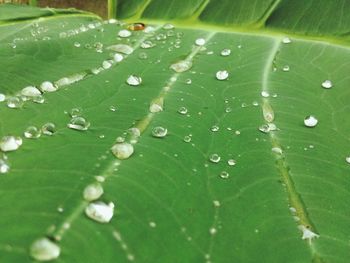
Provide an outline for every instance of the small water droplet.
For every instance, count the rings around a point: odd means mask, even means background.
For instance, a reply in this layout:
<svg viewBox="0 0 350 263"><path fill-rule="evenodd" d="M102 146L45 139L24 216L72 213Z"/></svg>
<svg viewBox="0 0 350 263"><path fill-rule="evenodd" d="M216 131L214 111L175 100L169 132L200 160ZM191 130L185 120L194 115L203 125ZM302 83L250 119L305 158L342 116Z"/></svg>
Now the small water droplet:
<svg viewBox="0 0 350 263"><path fill-rule="evenodd" d="M60 253L60 247L55 243L49 239L45 237L43 238L37 239L37 240L33 242L30 248L30 256L36 260L41 261L50 261L55 259L59 257Z"/></svg>
<svg viewBox="0 0 350 263"><path fill-rule="evenodd" d="M178 113L182 114L183 115L187 114L188 113L188 109L185 107L183 106L178 109Z"/></svg>
<svg viewBox="0 0 350 263"><path fill-rule="evenodd" d="M192 66L192 62L188 60L182 60L180 61L179 61L171 65L170 68L176 72L180 73L183 72L188 71Z"/></svg>
<svg viewBox="0 0 350 263"><path fill-rule="evenodd" d="M220 207L221 203L219 202L221 201L215 200L213 202L214 207Z"/></svg>
<svg viewBox="0 0 350 263"><path fill-rule="evenodd" d="M163 127L159 126L155 127L152 130L152 135L153 137L162 138L166 136L167 134L167 129Z"/></svg>
<svg viewBox="0 0 350 263"><path fill-rule="evenodd" d="M79 42L74 42L74 46L78 48L82 46L81 45Z"/></svg>
<svg viewBox="0 0 350 263"><path fill-rule="evenodd" d="M0 93L0 102L1 102L5 101L6 97L4 94Z"/></svg>
<svg viewBox="0 0 350 263"><path fill-rule="evenodd" d="M274 147L271 149L272 151L273 152L280 155L283 153L282 149L279 147Z"/></svg>
<svg viewBox="0 0 350 263"><path fill-rule="evenodd" d="M215 154L211 154L209 157L209 160L214 163L218 163L221 159L221 158L218 154L214 153Z"/></svg>
<svg viewBox="0 0 350 263"><path fill-rule="evenodd" d="M124 59L123 55L119 53L115 53L113 56L113 60L118 63L122 61Z"/></svg>
<svg viewBox="0 0 350 263"><path fill-rule="evenodd" d="M126 29L122 29L124 30L121 30L118 32L118 36L124 38L130 37L132 33L130 33L132 32Z"/></svg>
<svg viewBox="0 0 350 263"><path fill-rule="evenodd" d="M209 229L209 233L212 235L215 235L217 233L217 229L213 227Z"/></svg>
<svg viewBox="0 0 350 263"><path fill-rule="evenodd" d="M226 80L228 78L229 74L227 70L219 70L221 71L217 71L216 74L216 78L219 80Z"/></svg>
<svg viewBox="0 0 350 263"><path fill-rule="evenodd" d="M109 107L109 110L113 112L114 112L118 109L116 107L112 105L112 106Z"/></svg>
<svg viewBox="0 0 350 263"><path fill-rule="evenodd" d="M214 132L220 131L218 130L220 129L219 126L215 125L214 125L209 129Z"/></svg>
<svg viewBox="0 0 350 263"><path fill-rule="evenodd" d="M231 54L231 50L227 48L226 48L222 50L220 54L222 55L220 56L229 56Z"/></svg>
<svg viewBox="0 0 350 263"><path fill-rule="evenodd" d="M305 117L304 121L304 125L307 127L315 127L318 123L318 122L317 118L312 115Z"/></svg>
<svg viewBox="0 0 350 263"><path fill-rule="evenodd" d="M189 85L193 82L192 81L191 79L186 79L185 83Z"/></svg>
<svg viewBox="0 0 350 263"><path fill-rule="evenodd" d="M322 82L321 86L326 89L329 89L333 87L332 81L330 80L326 80Z"/></svg>
<svg viewBox="0 0 350 263"><path fill-rule="evenodd" d="M195 44L198 46L202 46L205 45L206 41L204 38L199 38L195 40Z"/></svg>
<svg viewBox="0 0 350 263"><path fill-rule="evenodd" d="M236 160L232 159L230 159L227 161L228 165L233 166L237 165L236 164Z"/></svg>
<svg viewBox="0 0 350 263"><path fill-rule="evenodd" d="M288 72L290 70L290 66L288 65L284 65L286 66L283 66L282 70L285 72Z"/></svg>
<svg viewBox="0 0 350 263"><path fill-rule="evenodd" d="M145 29L145 24L143 23L137 22L139 23L134 23L129 25L128 28L129 30L134 31L140 31Z"/></svg>
<svg viewBox="0 0 350 263"><path fill-rule="evenodd" d="M85 210L85 214L91 219L100 223L109 223L112 218L114 214L114 204L111 202L107 204L103 202L93 202L88 205Z"/></svg>
<svg viewBox="0 0 350 263"><path fill-rule="evenodd" d="M277 130L277 126L276 125L272 123L267 123L269 124L264 124L259 127L259 130L264 133L269 133L271 131L275 131Z"/></svg>
<svg viewBox="0 0 350 263"><path fill-rule="evenodd" d="M21 98L17 97L8 97L6 101L8 107L10 108L17 109L15 108L20 108L23 104L23 102Z"/></svg>
<svg viewBox="0 0 350 263"><path fill-rule="evenodd" d="M81 115L81 109L77 108L72 108L70 112L70 116L73 117L77 117Z"/></svg>
<svg viewBox="0 0 350 263"><path fill-rule="evenodd" d="M229 173L225 171L222 171L219 176L221 177L219 178L225 179L229 178Z"/></svg>
<svg viewBox="0 0 350 263"><path fill-rule="evenodd" d="M149 109L150 112L153 113L157 113L163 111L163 106L164 100L161 96L161 98L154 99L151 103Z"/></svg>
<svg viewBox="0 0 350 263"><path fill-rule="evenodd" d="M43 82L40 86L40 90L43 92L53 92L57 90L57 86L56 86L52 83L48 81Z"/></svg>
<svg viewBox="0 0 350 263"><path fill-rule="evenodd" d="M262 91L261 94L262 97L266 98L270 96L270 94L266 91Z"/></svg>
<svg viewBox="0 0 350 263"><path fill-rule="evenodd" d="M347 156L345 159L346 162L350 164L350 156Z"/></svg>
<svg viewBox="0 0 350 263"><path fill-rule="evenodd" d="M18 149L22 144L22 139L21 137L9 136L3 136L0 142L0 147L1 151L6 152L10 151L14 151Z"/></svg>
<svg viewBox="0 0 350 263"><path fill-rule="evenodd" d="M81 131L84 131L88 129L90 125L90 124L85 118L81 117L73 117L68 124L67 127L73 129Z"/></svg>
<svg viewBox="0 0 350 263"><path fill-rule="evenodd" d="M142 60L149 58L148 57L147 53L143 52L140 52L138 55L139 59L143 59Z"/></svg>
<svg viewBox="0 0 350 263"><path fill-rule="evenodd" d="M156 223L152 221L150 223L149 221L149 226L153 228L157 227L156 226Z"/></svg>
<svg viewBox="0 0 350 263"><path fill-rule="evenodd" d="M288 44L292 42L290 38L289 37L285 37L282 39L282 43L284 44Z"/></svg>
<svg viewBox="0 0 350 263"><path fill-rule="evenodd" d="M156 44L149 40L146 40L142 42L140 46L140 47L144 49L148 49L154 47Z"/></svg>
<svg viewBox="0 0 350 263"><path fill-rule="evenodd" d="M175 28L173 24L169 23L165 24L164 23L163 29L170 30L170 29L174 29Z"/></svg>
<svg viewBox="0 0 350 263"><path fill-rule="evenodd" d="M103 61L102 65L103 69L108 69L112 67L112 65L111 61L106 60L104 61Z"/></svg>
<svg viewBox="0 0 350 263"><path fill-rule="evenodd" d="M184 136L183 140L185 140L183 141L187 143L191 142L192 138L190 136L186 135L187 136Z"/></svg>
<svg viewBox="0 0 350 263"><path fill-rule="evenodd" d="M96 200L101 197L104 192L102 185L100 183L96 182L97 183L93 183L85 187L84 191L83 192L83 196L86 201L92 201Z"/></svg>
<svg viewBox="0 0 350 263"><path fill-rule="evenodd" d="M132 144L124 142L124 138L120 137L117 138L117 142L116 144L112 146L111 150L114 155L120 160L127 159L133 154L134 150ZM121 138L122 141L118 140L118 138Z"/></svg>
<svg viewBox="0 0 350 263"><path fill-rule="evenodd" d="M128 82L126 83L132 86L137 86L141 84L142 82L142 78L135 75L131 75L127 78L126 82Z"/></svg>
<svg viewBox="0 0 350 263"><path fill-rule="evenodd" d="M131 127L133 128L129 128L128 131L128 133L132 136L130 137L137 138L141 136L141 132L139 128L135 127Z"/></svg>
<svg viewBox="0 0 350 263"><path fill-rule="evenodd" d="M4 174L8 172L10 169L10 167L6 157L4 155L1 159L0 157L0 174Z"/></svg>
<svg viewBox="0 0 350 263"><path fill-rule="evenodd" d="M130 46L125 44L116 44L118 45L114 45L107 47L107 49L117 52L122 53L128 55L132 53L133 53L134 49Z"/></svg>
<svg viewBox="0 0 350 263"><path fill-rule="evenodd" d="M56 129L55 124L51 123L46 123L42 126L41 130L43 134L51 136L52 135L56 132Z"/></svg>
<svg viewBox="0 0 350 263"><path fill-rule="evenodd" d="M36 87L32 86L27 86L29 87L26 87L21 90L21 94L24 96L28 97L32 97L36 96L41 95L41 92Z"/></svg>
<svg viewBox="0 0 350 263"><path fill-rule="evenodd" d="M24 132L24 136L27 138L34 139L39 138L41 135L41 129L40 131L37 127L33 126L29 126Z"/></svg>

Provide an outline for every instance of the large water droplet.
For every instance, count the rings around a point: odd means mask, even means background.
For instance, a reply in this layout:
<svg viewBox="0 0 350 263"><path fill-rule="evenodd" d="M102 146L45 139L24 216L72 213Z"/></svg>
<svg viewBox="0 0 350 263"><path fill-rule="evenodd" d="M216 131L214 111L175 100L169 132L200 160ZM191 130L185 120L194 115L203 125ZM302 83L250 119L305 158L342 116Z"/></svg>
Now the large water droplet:
<svg viewBox="0 0 350 263"><path fill-rule="evenodd" d="M48 81L43 82L40 86L40 90L43 92L53 92L57 90L57 86L56 86L52 83Z"/></svg>
<svg viewBox="0 0 350 263"><path fill-rule="evenodd" d="M84 192L83 190L83 195L84 199L88 201L92 201L96 200L101 197L104 192L103 188L101 184L96 182L97 183L93 183L85 187Z"/></svg>
<svg viewBox="0 0 350 263"><path fill-rule="evenodd" d="M134 150L133 145L129 143L123 142L119 143L118 143L112 146L111 150L114 155L120 160L127 159L133 154Z"/></svg>
<svg viewBox="0 0 350 263"><path fill-rule="evenodd" d="M23 104L23 102L21 98L17 97L8 97L6 102L8 107L10 108L17 109L15 108L20 108Z"/></svg>
<svg viewBox="0 0 350 263"><path fill-rule="evenodd" d="M10 151L14 151L18 149L22 144L22 140L20 137L10 136L3 136L0 142L0 147L1 151L6 152Z"/></svg>
<svg viewBox="0 0 350 263"><path fill-rule="evenodd" d="M54 134L56 131L56 129L55 124L51 123L47 123L43 125L41 129L42 133L46 135L50 135L50 136Z"/></svg>
<svg viewBox="0 0 350 263"><path fill-rule="evenodd" d="M37 239L37 240L33 242L30 248L30 256L36 260L41 261L48 261L53 260L59 257L60 253L60 248L57 244L45 237L43 238Z"/></svg>
<svg viewBox="0 0 350 263"><path fill-rule="evenodd" d="M322 82L321 86L326 89L329 89L333 87L333 85L331 81L332 80L326 80Z"/></svg>
<svg viewBox="0 0 350 263"><path fill-rule="evenodd" d="M88 129L90 125L90 124L85 118L81 117L73 117L68 124L67 127L73 129L81 131L84 131Z"/></svg>
<svg viewBox="0 0 350 263"><path fill-rule="evenodd" d="M222 171L219 176L221 177L219 178L225 179L229 178L229 173L225 171Z"/></svg>
<svg viewBox="0 0 350 263"><path fill-rule="evenodd" d="M118 32L118 36L124 38L130 37L132 33L130 33L132 32L126 29L122 29L124 30L121 30Z"/></svg>
<svg viewBox="0 0 350 263"><path fill-rule="evenodd" d="M152 130L152 136L156 137L161 138L165 137L167 134L167 129L163 127L159 126L155 127Z"/></svg>
<svg viewBox="0 0 350 263"><path fill-rule="evenodd" d="M21 90L21 94L24 96L28 97L32 97L36 96L41 95L41 92L36 87L32 86L27 86L29 87L26 87Z"/></svg>
<svg viewBox="0 0 350 263"><path fill-rule="evenodd" d="M318 122L317 118L312 115L305 117L304 121L304 125L307 127L315 127L318 123Z"/></svg>
<svg viewBox="0 0 350 263"><path fill-rule="evenodd" d="M135 75L131 75L127 78L126 82L128 82L126 83L132 86L137 86L141 84L142 82L142 78Z"/></svg>
<svg viewBox="0 0 350 263"><path fill-rule="evenodd" d="M223 70L221 71L222 70L216 72L216 78L219 80L226 80L228 78L229 74L227 70Z"/></svg>
<svg viewBox="0 0 350 263"><path fill-rule="evenodd" d="M40 131L37 127L33 126L29 126L24 132L24 136L27 138L34 139L39 138L41 135L41 129Z"/></svg>
<svg viewBox="0 0 350 263"><path fill-rule="evenodd" d="M221 158L218 154L214 153L215 154L211 154L209 157L209 160L214 163L218 163L221 159Z"/></svg>
<svg viewBox="0 0 350 263"><path fill-rule="evenodd" d="M180 73L183 72L188 71L192 66L192 62L188 60L182 60L180 61L179 61L171 65L170 68L176 72Z"/></svg>
<svg viewBox="0 0 350 263"><path fill-rule="evenodd" d="M129 55L130 54L135 50L130 46L125 44L116 44L118 45L113 45L108 47L107 49L117 52Z"/></svg>
<svg viewBox="0 0 350 263"><path fill-rule="evenodd" d="M95 203L91 203L86 207L85 212L86 215L93 220L102 223L109 223L112 218L114 214L114 204L111 202L107 204L103 202L93 202Z"/></svg>

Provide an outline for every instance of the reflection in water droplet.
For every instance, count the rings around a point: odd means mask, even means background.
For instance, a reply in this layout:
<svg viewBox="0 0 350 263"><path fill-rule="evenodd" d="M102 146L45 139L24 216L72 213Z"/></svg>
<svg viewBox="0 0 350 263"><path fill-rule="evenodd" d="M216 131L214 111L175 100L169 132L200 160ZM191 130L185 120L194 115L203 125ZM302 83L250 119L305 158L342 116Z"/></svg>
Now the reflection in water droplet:
<svg viewBox="0 0 350 263"><path fill-rule="evenodd" d="M51 136L52 135L56 132L56 129L55 124L51 123L47 123L43 125L41 129L41 130L43 134Z"/></svg>
<svg viewBox="0 0 350 263"><path fill-rule="evenodd" d="M137 86L141 84L142 82L142 78L135 75L131 75L127 78L126 82L128 82L126 83L132 86Z"/></svg>
<svg viewBox="0 0 350 263"><path fill-rule="evenodd" d="M155 127L152 130L152 136L156 137L161 138L165 137L167 134L167 129L163 127L159 126Z"/></svg>
<svg viewBox="0 0 350 263"><path fill-rule="evenodd" d="M226 48L222 50L220 54L222 55L220 56L229 56L231 54L231 50Z"/></svg>
<svg viewBox="0 0 350 263"><path fill-rule="evenodd" d="M43 92L53 92L57 90L57 86L56 86L52 83L48 81L43 82L40 86L40 90Z"/></svg>
<svg viewBox="0 0 350 263"><path fill-rule="evenodd" d="M60 247L55 243L49 239L45 237L43 238L37 239L37 240L33 242L30 248L30 256L34 259L40 261L48 261L53 260L59 257L60 253Z"/></svg>
<svg viewBox="0 0 350 263"><path fill-rule="evenodd" d="M24 132L24 136L27 138L35 139L40 137L41 135L41 129L40 131L37 127L33 126L29 126Z"/></svg>
<svg viewBox="0 0 350 263"><path fill-rule="evenodd" d="M100 183L96 182L97 183L93 183L85 187L84 191L83 192L83 196L86 201L92 201L96 200L101 197L104 192L102 185Z"/></svg>
<svg viewBox="0 0 350 263"><path fill-rule="evenodd" d="M183 115L187 114L188 111L187 108L182 106L182 108L181 106L178 110L178 114L179 113Z"/></svg>
<svg viewBox="0 0 350 263"><path fill-rule="evenodd" d="M70 121L70 123L68 123L67 127L73 129L81 131L84 131L88 129L90 125L90 124L85 118L81 117L73 117Z"/></svg>
<svg viewBox="0 0 350 263"><path fill-rule="evenodd" d="M112 146L111 150L114 155L120 160L127 159L133 154L134 150L132 144L124 142L124 138L120 137L118 137L122 139L120 140L117 139L118 142L114 145Z"/></svg>
<svg viewBox="0 0 350 263"><path fill-rule="evenodd" d="M217 71L216 74L216 78L219 80L226 80L228 78L229 74L227 70L223 70L221 71Z"/></svg>
<svg viewBox="0 0 350 263"><path fill-rule="evenodd" d="M118 33L118 36L124 38L130 37L131 36L131 32L129 30L123 29L124 30L120 30Z"/></svg>
<svg viewBox="0 0 350 263"><path fill-rule="evenodd" d="M192 67L192 62L187 60L183 60L179 61L171 65L170 68L176 72L180 73L183 72L184 72L188 70Z"/></svg>
<svg viewBox="0 0 350 263"><path fill-rule="evenodd" d="M305 117L304 121L304 125L307 127L314 127L318 124L318 120L312 115Z"/></svg>
<svg viewBox="0 0 350 263"><path fill-rule="evenodd" d="M22 140L21 137L9 136L3 136L0 142L0 147L1 151L6 152L10 151L14 151L18 149L22 144Z"/></svg>
<svg viewBox="0 0 350 263"><path fill-rule="evenodd" d="M219 176L221 177L219 178L225 179L229 178L229 173L225 171L222 171Z"/></svg>
<svg viewBox="0 0 350 263"><path fill-rule="evenodd" d="M218 163L221 159L221 158L218 154L214 153L215 154L211 154L209 157L209 160L214 163Z"/></svg>
<svg viewBox="0 0 350 263"><path fill-rule="evenodd" d="M199 38L195 40L195 44L198 46L202 46L205 45L206 41L204 38Z"/></svg>
<svg viewBox="0 0 350 263"><path fill-rule="evenodd" d="M12 109L20 108L23 104L23 100L22 102L21 98L17 97L8 97L6 101L7 105L10 108L14 108Z"/></svg>
<svg viewBox="0 0 350 263"><path fill-rule="evenodd" d="M86 207L85 212L85 214L91 219L100 223L109 223L112 218L114 214L114 204L111 202L107 204L103 202L93 202L95 203L91 203Z"/></svg>
<svg viewBox="0 0 350 263"><path fill-rule="evenodd" d="M329 89L333 87L333 85L331 81L332 80L324 80L326 81L322 82L321 86L326 89Z"/></svg>
<svg viewBox="0 0 350 263"><path fill-rule="evenodd" d="M230 159L227 161L228 165L232 166L236 165L236 160L232 159Z"/></svg>

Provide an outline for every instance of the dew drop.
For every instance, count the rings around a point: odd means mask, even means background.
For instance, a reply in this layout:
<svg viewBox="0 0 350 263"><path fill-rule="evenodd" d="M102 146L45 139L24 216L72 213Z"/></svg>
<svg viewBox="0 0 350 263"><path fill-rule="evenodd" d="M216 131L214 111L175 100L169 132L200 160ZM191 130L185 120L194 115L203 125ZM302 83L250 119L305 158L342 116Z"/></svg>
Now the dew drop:
<svg viewBox="0 0 350 263"><path fill-rule="evenodd" d="M130 33L132 32L126 29L122 29L124 30L121 30L118 32L118 36L124 38L130 37L132 33Z"/></svg>
<svg viewBox="0 0 350 263"><path fill-rule="evenodd" d="M277 130L277 126L276 125L272 123L267 123L269 124L264 124L259 127L259 130L264 133L269 133L271 131L275 131Z"/></svg>
<svg viewBox="0 0 350 263"><path fill-rule="evenodd" d="M218 154L214 153L215 154L211 154L209 157L209 160L214 163L218 163L221 159L221 158Z"/></svg>
<svg viewBox="0 0 350 263"><path fill-rule="evenodd" d="M57 86L53 85L54 84L48 81L43 82L40 86L40 90L43 92L53 92L57 90Z"/></svg>
<svg viewBox="0 0 350 263"><path fill-rule="evenodd" d="M312 115L305 117L304 121L304 125L307 127L315 127L318 123L318 122L317 118Z"/></svg>
<svg viewBox="0 0 350 263"><path fill-rule="evenodd" d="M7 161L7 158L5 156L2 158L0 158L0 174L4 174L8 172L10 169L10 167Z"/></svg>
<svg viewBox="0 0 350 263"><path fill-rule="evenodd" d="M157 98L153 100L150 104L149 111L152 113L157 113L163 111L163 109L164 99L162 98Z"/></svg>
<svg viewBox="0 0 350 263"><path fill-rule="evenodd" d="M26 87L21 90L21 94L24 96L28 97L32 97L36 96L41 95L41 92L36 87L32 86L27 86L29 87Z"/></svg>
<svg viewBox="0 0 350 263"><path fill-rule="evenodd" d="M284 44L288 44L292 42L290 38L289 37L285 37L282 39L282 43Z"/></svg>
<svg viewBox="0 0 350 263"><path fill-rule="evenodd" d="M219 178L225 179L229 178L229 173L225 171L222 171L219 176L221 177Z"/></svg>
<svg viewBox="0 0 350 263"><path fill-rule="evenodd" d="M215 132L219 131L220 128L218 127L220 126L214 125L209 129L213 132Z"/></svg>
<svg viewBox="0 0 350 263"><path fill-rule="evenodd" d="M226 48L222 50L220 54L222 55L220 56L229 56L231 54L231 50Z"/></svg>
<svg viewBox="0 0 350 263"><path fill-rule="evenodd" d="M110 61L106 60L104 62L103 60L102 66L104 69L108 69L112 67L112 63Z"/></svg>
<svg viewBox="0 0 350 263"><path fill-rule="evenodd" d="M112 218L114 214L114 204L111 202L107 204L103 202L93 202L95 203L91 203L86 207L85 212L85 214L91 219L100 223L109 223Z"/></svg>
<svg viewBox="0 0 350 263"><path fill-rule="evenodd" d="M204 38L199 38L195 40L195 44L198 46L202 46L205 45L206 41Z"/></svg>
<svg viewBox="0 0 350 263"><path fill-rule="evenodd" d="M345 159L345 160L349 165L350 163L350 156L347 156Z"/></svg>
<svg viewBox="0 0 350 263"><path fill-rule="evenodd" d="M221 71L217 71L216 74L216 78L219 80L226 80L228 78L229 74L227 70L223 70Z"/></svg>
<svg viewBox="0 0 350 263"><path fill-rule="evenodd" d="M127 78L126 82L128 82L126 83L132 86L137 86L141 84L142 82L142 78L135 75L131 75Z"/></svg>
<svg viewBox="0 0 350 263"><path fill-rule="evenodd" d="M183 115L187 114L188 113L188 109L185 107L183 106L178 109L178 113L182 114Z"/></svg>
<svg viewBox="0 0 350 263"><path fill-rule="evenodd" d="M125 142L119 142L112 146L111 150L114 155L120 160L127 159L133 154L134 150L132 144ZM124 140L123 137L122 139Z"/></svg>
<svg viewBox="0 0 350 263"><path fill-rule="evenodd" d="M179 61L171 65L170 68L176 72L180 73L183 72L188 71L192 66L192 62L188 60L182 60L180 61Z"/></svg>
<svg viewBox="0 0 350 263"><path fill-rule="evenodd" d="M159 126L155 127L152 130L152 135L153 137L162 138L166 136L167 134L167 129L163 127Z"/></svg>
<svg viewBox="0 0 350 263"><path fill-rule="evenodd" d="M47 123L43 125L41 129L41 130L43 134L51 136L52 135L56 132L56 129L55 124L51 123Z"/></svg>
<svg viewBox="0 0 350 263"><path fill-rule="evenodd" d="M326 80L322 82L321 86L326 89L329 89L333 87L333 85L331 81L332 80Z"/></svg>
<svg viewBox="0 0 350 263"><path fill-rule="evenodd" d="M209 229L209 233L212 235L215 235L217 233L217 229L213 227Z"/></svg>
<svg viewBox="0 0 350 263"><path fill-rule="evenodd" d="M84 131L88 129L90 125L90 124L85 118L81 117L73 117L68 124L67 127L75 130Z"/></svg>
<svg viewBox="0 0 350 263"><path fill-rule="evenodd" d="M24 132L24 136L27 138L34 139L39 138L41 135L41 129L40 131L37 127L33 126L29 126Z"/></svg>
<svg viewBox="0 0 350 263"><path fill-rule="evenodd" d="M107 49L117 52L122 53L128 55L132 53L133 53L134 49L130 46L125 44L116 44L118 45L114 45L107 47Z"/></svg>
<svg viewBox="0 0 350 263"><path fill-rule="evenodd" d="M273 152L280 155L283 153L282 149L279 147L274 147L271 149L272 151Z"/></svg>
<svg viewBox="0 0 350 263"><path fill-rule="evenodd" d="M109 107L109 110L113 112L114 112L118 109L116 107L112 105L112 106Z"/></svg>
<svg viewBox="0 0 350 263"><path fill-rule="evenodd" d="M143 60L148 58L148 57L147 53L143 52L140 52L138 56L140 60L141 58Z"/></svg>
<svg viewBox="0 0 350 263"><path fill-rule="evenodd" d="M227 162L229 166L235 166L236 164L236 160L232 159L229 159Z"/></svg>
<svg viewBox="0 0 350 263"><path fill-rule="evenodd" d="M1 151L6 152L10 151L14 151L18 149L22 144L22 139L21 137L9 136L3 136L0 142L0 147Z"/></svg>
<svg viewBox="0 0 350 263"><path fill-rule="evenodd" d="M5 101L6 97L4 94L0 93L0 102L1 102Z"/></svg>
<svg viewBox="0 0 350 263"><path fill-rule="evenodd" d="M45 237L43 238L37 239L37 240L33 242L30 248L30 256L36 260L41 261L48 261L53 260L59 257L60 253L60 248L57 244Z"/></svg>
<svg viewBox="0 0 350 263"><path fill-rule="evenodd" d="M191 136L186 135L187 136L184 136L183 140L185 140L183 141L187 143L191 142L192 139Z"/></svg>
<svg viewBox="0 0 350 263"><path fill-rule="evenodd" d="M141 136L141 132L139 128L135 127L131 127L133 128L128 129L128 133L133 137L131 138L137 138Z"/></svg>
<svg viewBox="0 0 350 263"><path fill-rule="evenodd" d="M163 28L164 29L168 30L173 29L174 29L174 25L169 23L168 23L164 25Z"/></svg>
<svg viewBox="0 0 350 263"><path fill-rule="evenodd" d="M6 102L8 107L10 108L17 109L15 108L20 108L23 104L23 102L21 98L17 97L8 97Z"/></svg>
<svg viewBox="0 0 350 263"><path fill-rule="evenodd" d="M286 66L283 66L282 70L285 72L288 72L290 70L290 66L288 65L284 65Z"/></svg>
<svg viewBox="0 0 350 263"><path fill-rule="evenodd" d="M69 114L70 114L71 117L76 117L81 115L81 109L77 108L72 108Z"/></svg>
<svg viewBox="0 0 350 263"><path fill-rule="evenodd" d="M155 46L155 42L154 44L153 42L149 40L146 40L142 42L140 46L140 47L144 49L148 49L151 48Z"/></svg>
<svg viewBox="0 0 350 263"><path fill-rule="evenodd" d="M81 45L79 42L74 42L74 46L78 48L82 46Z"/></svg>
<svg viewBox="0 0 350 263"><path fill-rule="evenodd" d="M116 53L115 55L114 53L113 60L118 63L122 61L124 58L122 54Z"/></svg>
<svg viewBox="0 0 350 263"><path fill-rule="evenodd" d="M97 183L93 183L85 187L84 191L83 192L83 196L86 201L92 201L96 200L101 197L104 192L102 185L100 183L96 182Z"/></svg>
<svg viewBox="0 0 350 263"><path fill-rule="evenodd" d="M270 94L266 91L262 91L261 94L262 97L266 98L270 96Z"/></svg>

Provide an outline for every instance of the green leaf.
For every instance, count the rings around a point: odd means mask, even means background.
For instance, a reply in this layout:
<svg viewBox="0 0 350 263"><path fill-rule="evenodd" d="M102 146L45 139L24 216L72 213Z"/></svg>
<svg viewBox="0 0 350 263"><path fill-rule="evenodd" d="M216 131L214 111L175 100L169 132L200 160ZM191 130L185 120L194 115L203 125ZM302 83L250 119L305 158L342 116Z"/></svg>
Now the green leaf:
<svg viewBox="0 0 350 263"><path fill-rule="evenodd" d="M147 30L133 31L130 37L122 38L117 35L130 25L114 21L105 22L90 13L51 10L0 4L0 99L5 101L0 102L0 145L3 150L19 147L13 151L4 151L0 156L0 207L1 211L0 262L30 262L53 259L57 262L266 262L271 263L348 262L350 229L349 225L350 209L347 200L349 196L349 113L350 83L349 72L350 50L344 33L349 24L344 16L334 15L327 24L312 6L318 3L292 5L289 1L227 1L215 2L189 1L182 3L174 1L119 1L117 8L119 16L135 22L147 22ZM57 84L57 90L27 99L19 94L28 86L40 87L45 80ZM94 197L106 204L104 216L91 220L91 201ZM128 45L134 52L123 52L123 61L114 60L118 44ZM39 130L49 123L54 124L53 134L44 129L39 138L32 125ZM12 138L9 145L3 142L6 136L20 136L24 142L20 145ZM304 118L313 115L319 121L314 128ZM178 21L174 29L162 24L168 20ZM291 5L302 11L283 15ZM109 223L97 222L107 220L114 203L114 215ZM339 12L336 6L346 1L334 1L331 10ZM230 55L222 56L223 49L230 49ZM147 41L153 43L154 47L144 48ZM303 33L318 36L315 40ZM124 137L126 144L117 143Z"/></svg>

